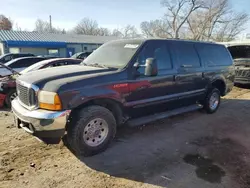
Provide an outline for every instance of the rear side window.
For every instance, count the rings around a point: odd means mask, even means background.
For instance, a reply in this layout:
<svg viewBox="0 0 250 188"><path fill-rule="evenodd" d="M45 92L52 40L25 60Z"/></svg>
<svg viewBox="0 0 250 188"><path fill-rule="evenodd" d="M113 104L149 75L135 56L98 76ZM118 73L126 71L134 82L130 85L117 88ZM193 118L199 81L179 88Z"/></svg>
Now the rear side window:
<svg viewBox="0 0 250 188"><path fill-rule="evenodd" d="M19 68L28 67L38 62L43 60L44 59L36 58L29 58L25 59L22 59L14 62L10 65L8 65L12 68Z"/></svg>
<svg viewBox="0 0 250 188"><path fill-rule="evenodd" d="M196 44L196 47L199 54L202 60L206 65L210 67L217 66L223 66L232 65L232 60L230 55L228 51L225 47L221 45L203 44Z"/></svg>
<svg viewBox="0 0 250 188"><path fill-rule="evenodd" d="M68 66L69 65L73 65L80 64L81 63L80 59L79 61L68 60L70 61L67 61Z"/></svg>
<svg viewBox="0 0 250 188"><path fill-rule="evenodd" d="M201 67L201 65L199 57L195 48L194 49L194 44L190 42L176 42L174 43L173 43L176 59L180 67L184 67L187 66L192 68L192 67L196 68L197 67Z"/></svg>
<svg viewBox="0 0 250 188"><path fill-rule="evenodd" d="M5 63L13 59L12 55L8 55L4 57L2 61Z"/></svg>
<svg viewBox="0 0 250 188"><path fill-rule="evenodd" d="M13 54L13 58L15 59L16 58L22 57L18 54Z"/></svg>
<svg viewBox="0 0 250 188"><path fill-rule="evenodd" d="M53 62L53 63L48 66L50 67L54 67L61 66L68 65L68 62L66 61L55 61L57 62Z"/></svg>

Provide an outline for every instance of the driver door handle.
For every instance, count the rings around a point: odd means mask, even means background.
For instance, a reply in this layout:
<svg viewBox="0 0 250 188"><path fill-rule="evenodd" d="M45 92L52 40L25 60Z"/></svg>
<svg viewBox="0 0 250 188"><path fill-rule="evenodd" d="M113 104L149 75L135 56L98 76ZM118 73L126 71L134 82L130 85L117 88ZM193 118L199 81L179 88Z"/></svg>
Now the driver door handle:
<svg viewBox="0 0 250 188"><path fill-rule="evenodd" d="M178 75L174 75L174 81L178 81L180 77Z"/></svg>

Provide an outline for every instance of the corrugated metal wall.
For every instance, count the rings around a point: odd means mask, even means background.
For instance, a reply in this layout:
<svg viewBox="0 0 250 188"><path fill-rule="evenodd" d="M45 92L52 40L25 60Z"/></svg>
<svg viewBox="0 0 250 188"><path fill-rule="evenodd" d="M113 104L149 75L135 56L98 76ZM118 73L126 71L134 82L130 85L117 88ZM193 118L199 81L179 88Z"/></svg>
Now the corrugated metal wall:
<svg viewBox="0 0 250 188"><path fill-rule="evenodd" d="M3 43L0 43L0 55L3 55L4 53L4 47Z"/></svg>

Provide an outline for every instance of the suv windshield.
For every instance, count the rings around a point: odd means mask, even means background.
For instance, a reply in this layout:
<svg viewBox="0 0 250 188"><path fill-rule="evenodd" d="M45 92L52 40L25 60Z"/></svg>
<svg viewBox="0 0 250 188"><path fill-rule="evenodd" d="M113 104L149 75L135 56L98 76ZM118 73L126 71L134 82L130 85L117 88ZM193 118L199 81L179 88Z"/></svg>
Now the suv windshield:
<svg viewBox="0 0 250 188"><path fill-rule="evenodd" d="M88 66L98 66L102 67L119 68L124 68L128 63L136 52L142 43L144 41L140 40L133 40L129 41L114 41L106 43L96 50L84 60L81 64Z"/></svg>

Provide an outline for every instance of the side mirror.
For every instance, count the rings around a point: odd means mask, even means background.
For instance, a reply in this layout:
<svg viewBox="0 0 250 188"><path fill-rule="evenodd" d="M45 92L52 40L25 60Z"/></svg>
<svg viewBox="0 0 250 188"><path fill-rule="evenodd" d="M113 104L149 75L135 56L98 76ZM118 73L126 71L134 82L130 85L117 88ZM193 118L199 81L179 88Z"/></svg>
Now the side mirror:
<svg viewBox="0 0 250 188"><path fill-rule="evenodd" d="M158 74L158 68L156 59L152 58L147 58L146 61L145 67L145 71L144 75L147 76L157 76Z"/></svg>

